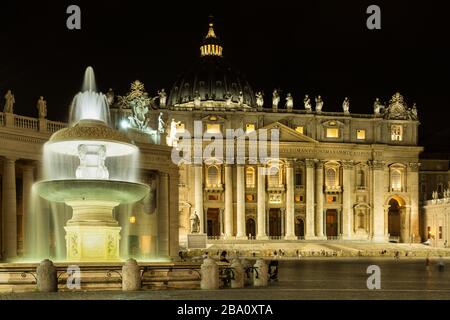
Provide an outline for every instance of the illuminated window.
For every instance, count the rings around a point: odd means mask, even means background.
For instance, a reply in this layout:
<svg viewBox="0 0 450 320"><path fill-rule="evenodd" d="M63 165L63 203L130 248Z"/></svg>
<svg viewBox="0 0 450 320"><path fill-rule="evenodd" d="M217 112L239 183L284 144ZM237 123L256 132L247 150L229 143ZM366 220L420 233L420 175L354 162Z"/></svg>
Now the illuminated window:
<svg viewBox="0 0 450 320"><path fill-rule="evenodd" d="M402 189L402 174L400 170L398 169L392 169L391 172L391 187L392 191L401 191Z"/></svg>
<svg viewBox="0 0 450 320"><path fill-rule="evenodd" d="M403 126L401 125L391 125L391 140L394 141L402 141L403 130Z"/></svg>
<svg viewBox="0 0 450 320"><path fill-rule="evenodd" d="M255 169L252 167L247 167L246 170L246 187L249 188L254 188L255 186Z"/></svg>
<svg viewBox="0 0 450 320"><path fill-rule="evenodd" d="M247 125L246 123L246 133L250 133L254 131L255 131L255 124L248 123Z"/></svg>
<svg viewBox="0 0 450 320"><path fill-rule="evenodd" d="M246 201L249 202L253 202L255 200L255 196L252 194L246 194Z"/></svg>
<svg viewBox="0 0 450 320"><path fill-rule="evenodd" d="M299 195L295 195L295 202L298 202L296 203L301 202L303 201L303 196Z"/></svg>
<svg viewBox="0 0 450 320"><path fill-rule="evenodd" d="M211 186L217 186L219 183L219 169L215 166L210 166L207 171L208 185Z"/></svg>
<svg viewBox="0 0 450 320"><path fill-rule="evenodd" d="M339 136L339 128L327 128L326 131L326 137L329 138L338 138Z"/></svg>
<svg viewBox="0 0 450 320"><path fill-rule="evenodd" d="M298 126L295 128L295 132L296 131L301 134L305 133L304 132L304 127L302 126Z"/></svg>
<svg viewBox="0 0 450 320"><path fill-rule="evenodd" d="M207 124L207 133L214 134L216 134L221 133L220 124Z"/></svg>
<svg viewBox="0 0 450 320"><path fill-rule="evenodd" d="M135 224L136 222L136 217L135 216L131 216L129 217L129 221L131 224Z"/></svg>
<svg viewBox="0 0 450 320"><path fill-rule="evenodd" d="M356 129L357 140L365 140L366 136L366 130L362 129L358 129L357 131Z"/></svg>
<svg viewBox="0 0 450 320"><path fill-rule="evenodd" d="M332 203L336 202L337 198L336 196L328 195L327 195L326 199L327 203Z"/></svg>

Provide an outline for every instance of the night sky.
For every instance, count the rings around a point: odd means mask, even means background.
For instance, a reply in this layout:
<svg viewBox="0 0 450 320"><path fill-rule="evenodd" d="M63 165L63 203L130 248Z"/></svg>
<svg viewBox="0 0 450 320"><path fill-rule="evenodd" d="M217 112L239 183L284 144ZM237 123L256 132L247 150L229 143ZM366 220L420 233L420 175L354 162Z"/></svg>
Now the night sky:
<svg viewBox="0 0 450 320"><path fill-rule="evenodd" d="M117 94L125 94L133 80L138 79L145 83L147 91L153 96L160 87L169 90L179 74L188 69L199 55L199 45L207 31L208 15L214 15L215 29L224 46L224 54L229 61L246 75L254 90L264 90L267 103L274 87L281 88L283 97L287 92L293 93L295 106L303 108L301 101L304 95L322 95L325 102L323 111L341 111L341 102L346 95L350 98L352 112L371 113L375 96L386 102L398 90L405 96L408 104L417 103L421 125L420 143L429 151L450 151L450 29L446 1L263 1L165 1L159 4L154 1L9 1L1 0L0 5L0 102L3 109L4 93L11 88L16 97L15 113L37 117L36 100L43 94L48 102L48 119L66 121L70 100L80 89L85 66L92 65L96 73L98 87L104 92L111 86ZM382 12L382 29L373 31L366 28L366 7L371 4L379 4ZM66 8L71 4L80 5L82 12L82 29L74 31L66 29Z"/></svg>

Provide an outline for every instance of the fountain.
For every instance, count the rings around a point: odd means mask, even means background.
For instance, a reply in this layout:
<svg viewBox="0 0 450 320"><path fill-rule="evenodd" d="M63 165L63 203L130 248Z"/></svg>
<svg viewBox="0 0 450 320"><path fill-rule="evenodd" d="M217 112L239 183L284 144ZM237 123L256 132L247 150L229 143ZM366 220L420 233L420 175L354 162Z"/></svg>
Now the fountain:
<svg viewBox="0 0 450 320"><path fill-rule="evenodd" d="M66 232L66 249L68 261L116 261L120 259L119 245L121 228L113 213L114 208L122 204L132 203L142 199L150 192L147 185L136 182L132 160L138 153L138 148L123 134L109 127L109 111L105 96L96 91L94 74L92 68L86 68L83 90L74 97L70 114L70 126L54 133L44 147L44 161L47 169L44 173L45 180L35 183L33 188L39 196L51 202L65 203L73 209L72 217L64 228Z"/></svg>

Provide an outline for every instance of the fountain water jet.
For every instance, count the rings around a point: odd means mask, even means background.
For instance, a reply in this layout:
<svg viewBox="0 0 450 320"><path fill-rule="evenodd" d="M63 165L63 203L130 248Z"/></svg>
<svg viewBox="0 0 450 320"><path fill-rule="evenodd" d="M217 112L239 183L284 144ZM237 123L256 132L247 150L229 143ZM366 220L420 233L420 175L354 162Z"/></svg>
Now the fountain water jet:
<svg viewBox="0 0 450 320"><path fill-rule="evenodd" d="M83 90L74 97L71 109L71 120L70 127L62 129L54 133L44 147L44 157L46 164L51 170L62 163L79 163L76 168L70 165L65 167L65 172L51 173L47 169L46 180L35 183L33 187L39 196L51 202L64 203L72 208L73 215L64 228L66 232L66 239L67 259L71 261L105 261L118 260L120 256L119 245L121 228L113 216L113 209L120 204L132 203L142 199L149 193L149 187L144 184L134 182L134 174L123 176L119 181L110 177L118 177L117 173L111 174L107 163L120 163L119 159L129 159L137 155L138 149L125 135L109 127L109 111L105 96L95 91L95 80L92 67L87 67L85 74ZM130 168L112 168L116 170L128 169Z"/></svg>

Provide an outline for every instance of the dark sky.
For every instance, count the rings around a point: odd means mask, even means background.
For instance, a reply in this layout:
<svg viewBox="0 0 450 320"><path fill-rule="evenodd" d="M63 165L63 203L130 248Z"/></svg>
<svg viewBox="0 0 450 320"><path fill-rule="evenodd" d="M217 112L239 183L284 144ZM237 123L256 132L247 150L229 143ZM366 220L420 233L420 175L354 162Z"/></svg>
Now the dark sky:
<svg viewBox="0 0 450 320"><path fill-rule="evenodd" d="M165 1L158 4L154 1L76 1L0 1L0 101L3 106L3 96L7 89L12 89L16 99L16 114L36 116L36 101L40 94L47 98L50 119L66 120L68 106L73 96L80 88L85 67L91 64L94 68L99 88L105 92L111 86L117 94L127 93L131 80L140 79L152 95L161 87L169 90L176 77L193 63L199 53L199 45L207 30L208 14L215 16L216 32L222 39L226 58L245 74L255 90L264 89L268 98L274 86L281 88L283 95L291 91L298 106L305 93L312 95L321 94L325 100L324 111L340 111L343 98L349 96L352 112L371 113L375 96L387 101L397 89L404 95L410 105L417 102L421 124L421 143L431 151L450 151L449 107L450 99L450 31L446 1L281 1ZM79 32L66 29L66 7L71 4L80 5L82 12L82 28ZM366 7L371 4L379 4L382 12L382 29L374 31L366 29Z"/></svg>

